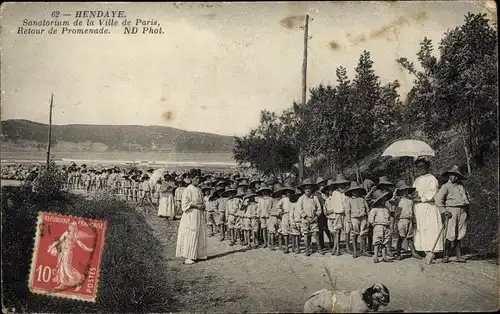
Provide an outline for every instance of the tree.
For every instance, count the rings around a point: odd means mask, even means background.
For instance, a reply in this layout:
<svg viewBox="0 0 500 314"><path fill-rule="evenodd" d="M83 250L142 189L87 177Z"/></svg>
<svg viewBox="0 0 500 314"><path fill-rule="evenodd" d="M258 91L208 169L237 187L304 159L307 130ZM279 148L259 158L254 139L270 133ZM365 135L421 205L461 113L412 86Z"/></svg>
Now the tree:
<svg viewBox="0 0 500 314"><path fill-rule="evenodd" d="M266 175L271 175L283 181L287 173L291 172L294 165L297 161L298 153L297 145L294 141L294 131L291 125L287 125L283 124L280 118L276 113L265 110L261 111L260 124L256 129L251 130L249 134L243 137L237 137L235 146L233 150L234 159L241 165L248 163L252 167L262 172ZM292 119L289 112L284 119Z"/></svg>
<svg viewBox="0 0 500 314"><path fill-rule="evenodd" d="M359 165L359 161L370 149L375 138L375 132L377 125L377 117L373 116L380 101L381 94L379 77L375 73L372 60L369 52L365 50L360 56L357 67L355 69L355 76L353 82L353 94L351 104L348 108L350 119L349 127L350 131L347 137L346 143L347 157L350 163L356 165L357 180L361 181Z"/></svg>
<svg viewBox="0 0 500 314"><path fill-rule="evenodd" d="M418 60L423 70L416 70L414 64L402 57L396 61L416 77L414 87L408 95L408 100L411 107L411 113L416 114L417 122L423 126L423 131L434 139L439 140L441 132L452 129L458 131L463 141L469 175L471 171L471 162L473 157L477 165L482 165L485 154L491 146L492 141L496 141L497 127L497 82L498 78L497 69L496 31L489 26L484 14L469 14L465 18L465 24L446 33L439 46L439 59L432 55L433 50L431 41L425 38L421 44L421 48L417 55Z"/></svg>
<svg viewBox="0 0 500 314"><path fill-rule="evenodd" d="M303 115L305 122L308 141L306 145L306 152L309 157L313 157L315 165L322 165L326 164L330 173L341 172L347 164L344 150L350 130L349 119L349 108L352 96L352 88L344 67L336 68L337 86L325 86L321 85L311 89L311 96L307 104ZM321 162L322 158L326 162Z"/></svg>

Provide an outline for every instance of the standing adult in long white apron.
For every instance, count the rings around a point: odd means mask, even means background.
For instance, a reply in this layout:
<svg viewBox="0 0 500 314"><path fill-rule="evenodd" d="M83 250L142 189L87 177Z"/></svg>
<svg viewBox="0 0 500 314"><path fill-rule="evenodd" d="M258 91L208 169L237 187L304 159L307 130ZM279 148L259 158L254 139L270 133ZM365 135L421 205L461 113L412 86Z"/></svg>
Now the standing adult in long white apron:
<svg viewBox="0 0 500 314"><path fill-rule="evenodd" d="M193 175L190 183L183 192L181 205L182 213L178 232L176 252L176 256L185 258L185 264L192 264L199 260L207 259L207 233L205 207L202 191L198 186L200 181L200 175Z"/></svg>
<svg viewBox="0 0 500 314"><path fill-rule="evenodd" d="M413 185L416 189L418 196L415 200L414 212L416 220L415 239L415 247L417 251L431 252L436 240L440 233L442 226L441 214L433 199L439 190L439 184L437 179L429 172L430 168L430 162L424 159L417 159L415 164L418 177L414 181ZM439 252L443 250L443 242L441 236L434 251Z"/></svg>

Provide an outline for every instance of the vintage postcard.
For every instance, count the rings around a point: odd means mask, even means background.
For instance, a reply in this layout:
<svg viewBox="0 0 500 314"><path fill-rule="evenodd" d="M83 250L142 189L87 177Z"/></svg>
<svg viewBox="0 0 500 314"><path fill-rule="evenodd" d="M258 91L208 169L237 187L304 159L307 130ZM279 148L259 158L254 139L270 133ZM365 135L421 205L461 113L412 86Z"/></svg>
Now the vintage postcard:
<svg viewBox="0 0 500 314"><path fill-rule="evenodd" d="M102 221L63 215L40 212L38 220L29 284L30 292L52 296L95 302L97 296L99 276L107 223Z"/></svg>
<svg viewBox="0 0 500 314"><path fill-rule="evenodd" d="M277 312L447 312L494 311L499 309L498 220L498 32L496 2L488 0L449 1L117 2L41 2L3 3L0 9L0 28L2 243L2 305L5 312L155 312L262 313ZM31 235L37 233L34 251Z"/></svg>

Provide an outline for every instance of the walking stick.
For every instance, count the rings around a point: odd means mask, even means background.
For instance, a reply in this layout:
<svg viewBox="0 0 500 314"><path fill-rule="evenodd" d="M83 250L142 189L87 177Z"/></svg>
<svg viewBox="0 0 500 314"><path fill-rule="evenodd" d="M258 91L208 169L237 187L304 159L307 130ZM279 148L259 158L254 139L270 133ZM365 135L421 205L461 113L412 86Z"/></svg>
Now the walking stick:
<svg viewBox="0 0 500 314"><path fill-rule="evenodd" d="M444 235L444 230L447 230L444 228L447 228L447 218L444 219L446 219L440 231L432 249L431 253L426 255L427 264L431 264L434 258L434 251L441 236L443 233L443 238L445 238ZM443 250L444 252L444 247Z"/></svg>
<svg viewBox="0 0 500 314"><path fill-rule="evenodd" d="M448 228L448 219L449 218L445 217L444 225L445 227L445 231L443 233L443 256L447 256L446 247L446 236Z"/></svg>

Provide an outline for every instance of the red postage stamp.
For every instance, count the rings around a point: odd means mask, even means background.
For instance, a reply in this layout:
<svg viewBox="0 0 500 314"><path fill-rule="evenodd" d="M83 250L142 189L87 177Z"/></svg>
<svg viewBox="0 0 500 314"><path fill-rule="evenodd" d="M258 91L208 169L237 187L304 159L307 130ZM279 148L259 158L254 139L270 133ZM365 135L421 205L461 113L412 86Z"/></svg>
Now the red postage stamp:
<svg viewBox="0 0 500 314"><path fill-rule="evenodd" d="M102 221L90 219L43 212L39 212L37 228L29 282L30 291L34 293L92 302L96 300L101 259L105 233L107 225L106 221Z"/></svg>

